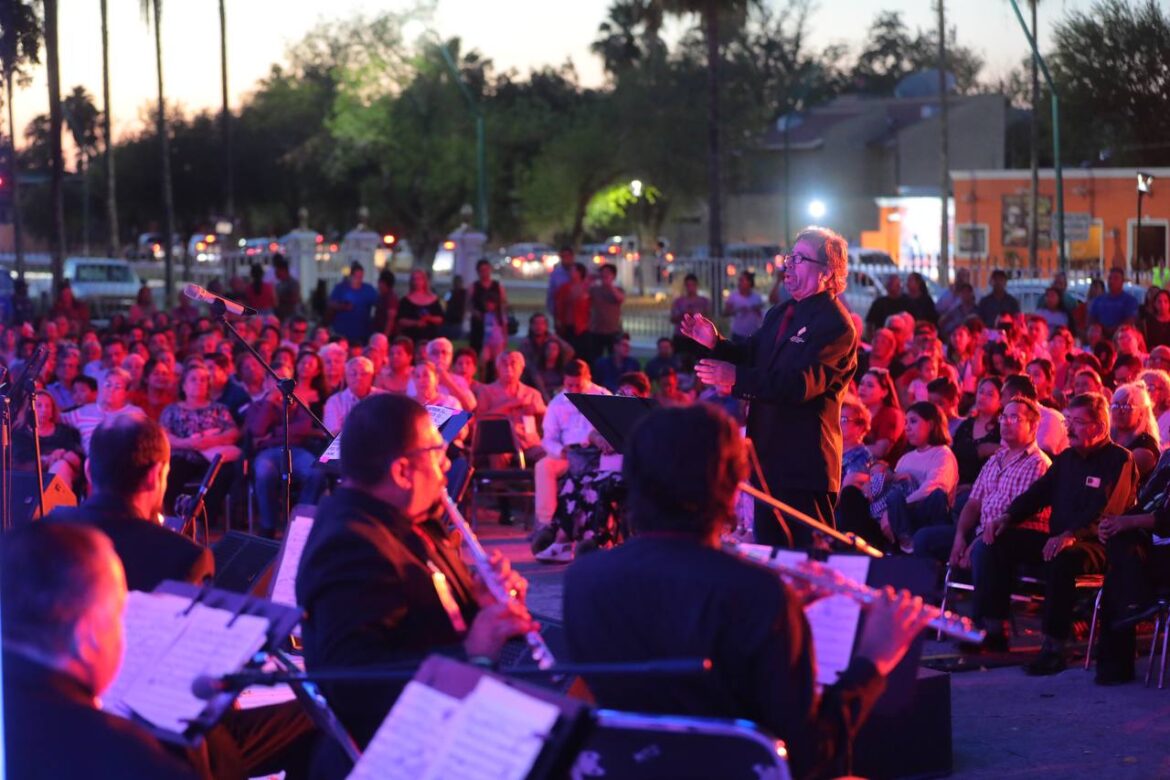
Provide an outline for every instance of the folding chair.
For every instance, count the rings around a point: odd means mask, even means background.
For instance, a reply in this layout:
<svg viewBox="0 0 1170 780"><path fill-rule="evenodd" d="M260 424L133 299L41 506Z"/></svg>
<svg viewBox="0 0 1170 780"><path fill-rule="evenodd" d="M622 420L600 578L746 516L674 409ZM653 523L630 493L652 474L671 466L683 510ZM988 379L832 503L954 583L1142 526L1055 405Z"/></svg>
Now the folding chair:
<svg viewBox="0 0 1170 780"><path fill-rule="evenodd" d="M477 524L477 497L484 488L492 487L494 495L501 497L535 497L535 480L533 471L526 462L523 450L516 441L511 422L503 417L487 417L478 419L472 436L471 451L471 472L470 523L474 529ZM493 456L511 455L518 467L504 468L479 467Z"/></svg>

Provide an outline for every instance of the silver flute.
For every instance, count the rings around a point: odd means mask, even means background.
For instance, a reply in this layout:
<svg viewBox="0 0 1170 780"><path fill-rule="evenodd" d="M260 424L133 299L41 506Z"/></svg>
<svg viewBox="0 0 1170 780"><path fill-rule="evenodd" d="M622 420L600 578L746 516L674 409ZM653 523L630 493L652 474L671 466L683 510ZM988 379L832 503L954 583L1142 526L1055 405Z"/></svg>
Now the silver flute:
<svg viewBox="0 0 1170 780"><path fill-rule="evenodd" d="M510 602L516 599L514 592L510 592L491 563L488 555L469 524L460 513L455 503L444 490L440 496L448 516L460 534L473 560L473 564L492 596L500 603ZM556 661L546 642L538 631L532 631L524 635L533 658L540 669L548 669L555 665Z"/></svg>
<svg viewBox="0 0 1170 780"><path fill-rule="evenodd" d="M825 566L800 567L771 560L765 564L786 577L803 581L822 591L849 596L863 605L887 599L887 594L883 591L852 580ZM929 627L948 636L977 644L984 640L986 632L976 627L970 619L928 604L923 608L931 617Z"/></svg>

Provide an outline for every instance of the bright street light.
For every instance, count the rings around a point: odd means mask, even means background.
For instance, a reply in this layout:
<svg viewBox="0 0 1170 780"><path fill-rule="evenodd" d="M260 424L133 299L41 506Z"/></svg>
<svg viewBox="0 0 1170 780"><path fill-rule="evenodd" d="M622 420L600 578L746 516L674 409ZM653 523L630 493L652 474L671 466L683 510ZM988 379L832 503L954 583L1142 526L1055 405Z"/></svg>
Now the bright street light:
<svg viewBox="0 0 1170 780"><path fill-rule="evenodd" d="M825 203L819 199L815 199L810 202L808 206L808 214L814 219L821 219L827 212L827 207Z"/></svg>
<svg viewBox="0 0 1170 780"><path fill-rule="evenodd" d="M643 184L641 180L635 179L630 182L630 191L634 198L638 198L641 197L643 189Z"/></svg>

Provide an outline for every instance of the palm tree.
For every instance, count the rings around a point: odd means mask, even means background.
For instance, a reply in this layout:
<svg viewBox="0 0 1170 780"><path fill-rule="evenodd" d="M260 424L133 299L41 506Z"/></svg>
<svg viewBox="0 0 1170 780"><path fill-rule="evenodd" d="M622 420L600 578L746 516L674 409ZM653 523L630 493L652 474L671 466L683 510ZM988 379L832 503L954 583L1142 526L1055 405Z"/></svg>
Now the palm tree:
<svg viewBox="0 0 1170 780"><path fill-rule="evenodd" d="M757 4L758 0L652 0L664 13L676 16L695 14L702 19L707 57L707 72L708 132L707 137L709 226L709 256L715 258L723 254L721 195L721 172L719 122L719 75L721 26L725 31L736 29L744 24L749 6Z"/></svg>
<svg viewBox="0 0 1170 780"><path fill-rule="evenodd" d="M63 120L60 87L58 28L58 0L43 0L44 29L50 112L50 146L51 164L50 191L52 226L51 259L54 297L60 288L63 277L63 262L66 249L64 212L64 164L62 148L62 132Z"/></svg>
<svg viewBox="0 0 1170 780"><path fill-rule="evenodd" d="M219 0L219 8L221 43L221 80L222 102L221 118L222 124L224 178L225 216L230 221L234 221L234 189L232 159L232 149L230 125L231 116L229 106L228 82L226 14L226 0Z"/></svg>
<svg viewBox="0 0 1170 780"><path fill-rule="evenodd" d="M82 178L83 196L82 242L84 255L89 255L89 184L88 175L89 161L98 149L98 130L99 114L92 97L83 86L76 86L63 102L65 117L77 150L77 169Z"/></svg>
<svg viewBox="0 0 1170 780"><path fill-rule="evenodd" d="M116 192L115 164L113 150L109 66L109 52L107 0L100 0L102 52L102 72L103 94L102 131L104 142L103 152L105 167L106 196L108 232L107 245L107 255L111 257L117 256L120 244L119 237Z"/></svg>
<svg viewBox="0 0 1170 780"><path fill-rule="evenodd" d="M14 248L18 278L23 280L24 272L23 237L23 225L19 194L18 165L15 143L16 131L14 120L14 81L24 84L30 79L25 67L39 63L39 55L41 28L33 6L20 0L0 4L0 74L3 78L8 111L9 146L9 170L2 173L10 185L12 209Z"/></svg>
<svg viewBox="0 0 1170 780"><path fill-rule="evenodd" d="M161 34L161 22L162 0L141 0L141 10L149 27L153 21L157 76L157 105L156 128L160 144L162 189L164 212L163 244L164 248L166 307L174 301L173 239L175 230L169 143L169 128L166 116ZM185 261L184 274L185 278L189 276L189 270Z"/></svg>
<svg viewBox="0 0 1170 780"><path fill-rule="evenodd" d="M598 32L599 36L590 46L592 52L602 58L606 72L615 75L642 60L646 53L645 46L647 41L657 36L662 24L663 8L651 0L615 0L610 6L606 18L599 26Z"/></svg>

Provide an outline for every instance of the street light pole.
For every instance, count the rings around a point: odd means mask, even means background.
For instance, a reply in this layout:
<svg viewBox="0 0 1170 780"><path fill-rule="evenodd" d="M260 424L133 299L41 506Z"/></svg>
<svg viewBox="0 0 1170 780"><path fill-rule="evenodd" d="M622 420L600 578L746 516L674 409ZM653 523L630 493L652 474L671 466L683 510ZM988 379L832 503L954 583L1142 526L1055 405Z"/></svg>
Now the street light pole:
<svg viewBox="0 0 1170 780"><path fill-rule="evenodd" d="M1137 176L1137 217L1133 248L1133 257L1130 268L1136 273L1141 264L1141 234L1144 196L1149 195L1154 176L1138 171Z"/></svg>
<svg viewBox="0 0 1170 780"><path fill-rule="evenodd" d="M486 234L488 230L487 191L486 177L485 126L483 111L481 106L466 84L450 51L445 43L436 37L436 42L446 65L465 100L474 118L476 138L478 229Z"/></svg>

